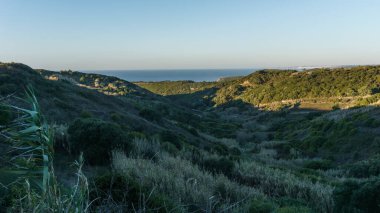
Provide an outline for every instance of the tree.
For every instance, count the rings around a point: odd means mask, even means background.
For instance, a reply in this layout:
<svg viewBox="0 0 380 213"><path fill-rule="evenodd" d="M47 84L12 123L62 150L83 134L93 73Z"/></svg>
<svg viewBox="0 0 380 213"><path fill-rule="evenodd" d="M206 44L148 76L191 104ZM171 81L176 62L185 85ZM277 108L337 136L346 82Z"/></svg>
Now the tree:
<svg viewBox="0 0 380 213"><path fill-rule="evenodd" d="M132 143L128 139L126 133L117 125L113 123L103 121L97 119L88 118L84 119L78 119L72 124L70 126L68 130L70 143L71 147L70 148L73 153L76 154L83 152L85 158L88 163L96 165L103 165L109 163L110 158L110 154L113 149L118 148L125 150L128 150L132 148Z"/></svg>

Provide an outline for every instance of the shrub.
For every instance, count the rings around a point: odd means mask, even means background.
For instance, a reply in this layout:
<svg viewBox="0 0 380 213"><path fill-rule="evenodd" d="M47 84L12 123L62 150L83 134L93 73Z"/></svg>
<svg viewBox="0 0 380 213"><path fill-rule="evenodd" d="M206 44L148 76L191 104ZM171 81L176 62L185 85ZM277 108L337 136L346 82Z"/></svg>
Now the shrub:
<svg viewBox="0 0 380 213"><path fill-rule="evenodd" d="M166 151L172 155L176 156L177 155L179 151L175 145L171 143L167 142L164 142L162 145L162 149Z"/></svg>
<svg viewBox="0 0 380 213"><path fill-rule="evenodd" d="M290 144L286 143L282 143L278 144L275 144L273 148L275 148L277 152L277 158L289 158L291 153L291 148L292 148Z"/></svg>
<svg viewBox="0 0 380 213"><path fill-rule="evenodd" d="M368 160L358 162L352 165L348 168L348 174L353 177L362 178L367 178L372 176L376 176L380 175L380 155L378 155Z"/></svg>
<svg viewBox="0 0 380 213"><path fill-rule="evenodd" d="M270 141L275 139L274 136L274 134L273 133L269 133L267 136L267 140L269 140Z"/></svg>
<svg viewBox="0 0 380 213"><path fill-rule="evenodd" d="M163 142L167 142L171 143L176 146L177 149L181 150L183 145L182 144L179 136L177 136L174 132L168 131L163 131L160 135L160 140Z"/></svg>
<svg viewBox="0 0 380 213"><path fill-rule="evenodd" d="M111 113L110 116L112 121L116 122L120 122L122 120L123 116L117 113Z"/></svg>
<svg viewBox="0 0 380 213"><path fill-rule="evenodd" d="M380 178L376 177L378 178L374 178L364 181L360 181L362 182L350 180L345 182L337 188L334 192L334 196L336 204L336 212L364 212L368 213L373 212L380 212Z"/></svg>
<svg viewBox="0 0 380 213"><path fill-rule="evenodd" d="M313 211L309 208L301 206L287 206L279 208L274 212L277 213L312 213Z"/></svg>
<svg viewBox="0 0 380 213"><path fill-rule="evenodd" d="M78 154L82 151L86 160L89 164L98 165L103 165L108 163L110 158L110 153L112 149L116 148L120 148L123 150L128 150L132 149L132 144L128 140L126 135L121 129L118 125L112 123L101 121L102 120L87 118L89 119L78 119L71 124L68 129L72 153Z"/></svg>
<svg viewBox="0 0 380 213"><path fill-rule="evenodd" d="M115 203L120 203L124 201L128 201L132 202L137 201L139 189L132 184L129 185L127 181L123 176L116 174L111 173L107 173L99 176L95 176L91 182L93 183L90 193L90 199L96 201L95 205L101 205L109 196Z"/></svg>
<svg viewBox="0 0 380 213"><path fill-rule="evenodd" d="M317 170L326 170L331 168L331 163L333 163L329 160L313 160L306 162L304 165L305 168Z"/></svg>
<svg viewBox="0 0 380 213"><path fill-rule="evenodd" d="M218 159L212 158L204 160L203 165L205 169L214 173L222 173L226 175L231 175L232 172L234 168L234 162L224 157Z"/></svg>
<svg viewBox="0 0 380 213"><path fill-rule="evenodd" d="M175 206L167 197L159 193L155 193L150 196L148 195L152 192L149 189L145 188L132 179L117 173L107 173L96 177L92 180L93 184L90 193L91 200L94 200L91 210L95 212L111 211L112 212L131 212L134 208L141 209L156 210L152 212L162 213L167 212L168 209L175 210ZM170 211L175 212L177 211Z"/></svg>
<svg viewBox="0 0 380 213"><path fill-rule="evenodd" d="M154 121L159 122L161 119L161 114L160 114L157 112L151 109L145 108L141 110L140 109L139 115L144 118L150 121Z"/></svg>
<svg viewBox="0 0 380 213"><path fill-rule="evenodd" d="M360 209L365 212L380 212L380 178L375 178L377 179L370 180L365 182L360 188L355 191L354 192L351 199L352 199L353 205L359 209Z"/></svg>
<svg viewBox="0 0 380 213"><path fill-rule="evenodd" d="M372 128L376 128L380 126L380 122L377 120L373 118L369 118L364 122L364 126Z"/></svg>
<svg viewBox="0 0 380 213"><path fill-rule="evenodd" d="M90 112L86 111L81 111L80 116L82 118L91 118L92 116L92 114Z"/></svg>
<svg viewBox="0 0 380 213"><path fill-rule="evenodd" d="M275 205L271 202L266 200L260 199L255 199L250 203L249 208L249 212L252 213L272 213L274 211L275 207Z"/></svg>
<svg viewBox="0 0 380 213"><path fill-rule="evenodd" d="M248 151L251 153L256 154L260 153L261 149L260 146L256 145Z"/></svg>
<svg viewBox="0 0 380 213"><path fill-rule="evenodd" d="M141 139L146 138L145 134L141 132L133 131L129 132L128 133L128 138L143 138Z"/></svg>
<svg viewBox="0 0 380 213"><path fill-rule="evenodd" d="M227 146L223 144L219 143L221 144L213 144L210 151L217 154L225 156L229 154L229 150Z"/></svg>
<svg viewBox="0 0 380 213"><path fill-rule="evenodd" d="M240 156L242 154L239 148L235 147L231 147L233 148L230 148L229 152L231 155Z"/></svg>
<svg viewBox="0 0 380 213"><path fill-rule="evenodd" d="M322 133L313 133L313 135L306 138L301 145L301 148L305 149L310 155L312 155L318 152L318 151L321 147L326 142L326 138L318 134L324 134Z"/></svg>
<svg viewBox="0 0 380 213"><path fill-rule="evenodd" d="M192 127L188 129L191 134L195 136L199 136L199 134L197 130L194 128Z"/></svg>

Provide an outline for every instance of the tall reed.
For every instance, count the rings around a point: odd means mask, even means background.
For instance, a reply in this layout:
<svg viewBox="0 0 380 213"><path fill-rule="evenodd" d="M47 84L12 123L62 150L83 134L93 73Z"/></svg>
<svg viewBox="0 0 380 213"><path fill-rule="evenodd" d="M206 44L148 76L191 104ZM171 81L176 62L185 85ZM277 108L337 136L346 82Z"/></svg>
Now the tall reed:
<svg viewBox="0 0 380 213"><path fill-rule="evenodd" d="M1 134L9 148L7 164L0 169L0 182L7 176L13 176L15 181L2 185L7 188L16 185L22 188L25 193L19 195L9 208L11 211L28 212L87 212L89 204L88 187L87 179L82 171L82 166L84 161L81 156L75 164L77 171L77 183L72 186L68 193L63 193L54 173L53 161L54 153L54 140L52 128L47 124L42 114L36 97L32 88L28 87L26 90L26 99L16 98L30 105L30 109L23 108L3 101L1 105L11 110L15 119L2 130Z"/></svg>

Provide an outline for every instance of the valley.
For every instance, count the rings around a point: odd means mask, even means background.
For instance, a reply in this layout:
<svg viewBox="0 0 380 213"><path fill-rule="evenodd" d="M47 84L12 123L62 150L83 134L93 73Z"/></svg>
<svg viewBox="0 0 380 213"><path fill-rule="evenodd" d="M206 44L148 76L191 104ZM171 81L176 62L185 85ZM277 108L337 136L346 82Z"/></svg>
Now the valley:
<svg viewBox="0 0 380 213"><path fill-rule="evenodd" d="M47 125L54 130L54 166L60 188L65 192L76 184L75 170L70 165L83 153L84 162L83 175L87 178L89 207L95 213L109 208L113 212L160 212L375 212L379 210L380 166L380 66L359 66L339 68L318 68L304 71L286 70L261 70L245 76L214 82L174 81L154 82L129 82L115 77L77 72L72 70L57 72L34 69L24 64L12 63L0 63L0 92L2 99L0 118L0 129L2 137L3 168L11 169L13 164L5 163L13 157L5 155L12 146L6 138L13 136L8 132L20 114L19 110L7 109L9 105L27 109L31 108L31 103L23 101L27 88L32 87ZM24 189L22 183L1 192L1 206L15 210L23 204L19 199Z"/></svg>

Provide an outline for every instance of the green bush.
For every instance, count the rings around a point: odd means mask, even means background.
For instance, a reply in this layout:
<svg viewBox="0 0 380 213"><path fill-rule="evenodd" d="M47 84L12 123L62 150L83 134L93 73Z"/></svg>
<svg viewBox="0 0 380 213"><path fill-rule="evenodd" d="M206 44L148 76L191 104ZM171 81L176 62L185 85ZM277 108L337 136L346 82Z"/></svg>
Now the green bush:
<svg viewBox="0 0 380 213"><path fill-rule="evenodd" d="M318 151L323 145L327 140L326 139L323 135L323 133L320 133L321 134L320 136L318 135L319 133L312 133L315 135L311 136L310 136L304 140L303 144L301 147L305 149L308 153L313 154L317 153Z"/></svg>
<svg viewBox="0 0 380 213"><path fill-rule="evenodd" d="M134 208L145 208L149 212L165 213L168 210L173 210L170 212L176 212L174 203L164 195L154 192L150 189L143 187L136 181L116 173L106 173L106 174L95 177L92 182L93 184L90 193L90 199L94 201L91 210L95 212L100 212L104 211L109 212L133 212Z"/></svg>
<svg viewBox="0 0 380 213"><path fill-rule="evenodd" d="M223 144L219 143L221 144L213 144L211 147L210 151L219 155L221 155L225 156L229 154L229 150L227 146Z"/></svg>
<svg viewBox="0 0 380 213"><path fill-rule="evenodd" d="M199 135L198 131L194 128L190 127L192 128L189 128L189 132L193 135L195 136L199 136Z"/></svg>
<svg viewBox="0 0 380 213"><path fill-rule="evenodd" d="M357 182L359 181L350 180L345 182L334 190L334 196L336 205L335 206L336 212L366 212L364 213L380 212L380 178L376 177L365 181Z"/></svg>
<svg viewBox="0 0 380 213"><path fill-rule="evenodd" d="M81 110L80 117L83 118L91 118L92 116L93 115L89 112L84 110L82 112Z"/></svg>
<svg viewBox="0 0 380 213"><path fill-rule="evenodd" d="M132 132L128 132L128 138L146 138L146 135L144 133L135 131L130 131Z"/></svg>
<svg viewBox="0 0 380 213"><path fill-rule="evenodd" d="M231 155L240 156L242 153L238 147L233 147L229 149L229 152Z"/></svg>
<svg viewBox="0 0 380 213"><path fill-rule="evenodd" d="M373 118L369 118L364 122L364 126L372 128L376 128L380 126L380 121L377 120Z"/></svg>
<svg viewBox="0 0 380 213"><path fill-rule="evenodd" d="M106 173L106 174L95 176L91 182L93 184L90 193L90 199L95 201L94 205L101 205L102 201L110 197L117 203L120 203L124 201L137 202L138 197L139 187L132 184L128 183L124 177L118 174Z"/></svg>
<svg viewBox="0 0 380 213"><path fill-rule="evenodd" d="M159 122L162 118L161 114L151 109L145 108L141 110L140 109L139 115L144 118L150 121L154 121Z"/></svg>
<svg viewBox="0 0 380 213"><path fill-rule="evenodd" d="M291 152L291 148L292 148L290 144L286 143L280 143L282 144L277 144L272 148L275 148L277 152L277 157L280 158L284 158L286 159L290 157Z"/></svg>
<svg viewBox="0 0 380 213"><path fill-rule="evenodd" d="M231 175L234 168L234 162L224 157L218 159L212 158L204 160L203 165L205 169L214 173L222 173L226 175Z"/></svg>
<svg viewBox="0 0 380 213"><path fill-rule="evenodd" d="M109 163L110 153L113 149L118 148L124 150L132 150L132 143L128 140L127 136L118 125L112 123L101 121L102 120L87 118L89 119L78 119L71 124L68 129L70 144L71 151L75 154L83 153L86 160L89 164L99 164L103 165Z"/></svg>
<svg viewBox="0 0 380 213"><path fill-rule="evenodd" d="M176 156L177 155L179 151L175 145L171 143L167 142L164 142L161 147L163 148L161 149L163 149L172 155Z"/></svg>
<svg viewBox="0 0 380 213"><path fill-rule="evenodd" d="M260 199L254 199L254 200L250 202L249 207L249 213L272 213L275 209L275 205L271 202L266 200Z"/></svg>
<svg viewBox="0 0 380 213"><path fill-rule="evenodd" d="M312 161L307 161L304 165L305 168L317 170L326 170L331 168L331 163L333 163L329 160L310 160Z"/></svg>
<svg viewBox="0 0 380 213"><path fill-rule="evenodd" d="M249 150L249 152L253 154L257 154L260 153L261 149L260 146L256 145L254 147Z"/></svg>
<svg viewBox="0 0 380 213"><path fill-rule="evenodd" d="M310 208L297 206L287 206L283 207L276 209L275 213L311 213L313 212Z"/></svg>
<svg viewBox="0 0 380 213"><path fill-rule="evenodd" d="M183 145L179 136L173 132L169 131L165 130L167 131L163 131L160 135L160 140L163 142L168 142L174 145L179 150L181 150Z"/></svg>
<svg viewBox="0 0 380 213"><path fill-rule="evenodd" d="M120 122L122 120L123 116L118 113L111 113L110 116L112 121L116 122Z"/></svg>
<svg viewBox="0 0 380 213"><path fill-rule="evenodd" d="M277 212L314 212L305 206L308 206L308 203L304 200L291 198L286 196L275 199L278 206L281 206L274 212L278 213ZM303 211L305 210L310 210L308 211ZM295 210L297 211L294 211Z"/></svg>
<svg viewBox="0 0 380 213"><path fill-rule="evenodd" d="M373 176L379 176L380 174L380 155L378 155L368 160L358 162L348 167L348 174L353 177L362 178L367 178Z"/></svg>

